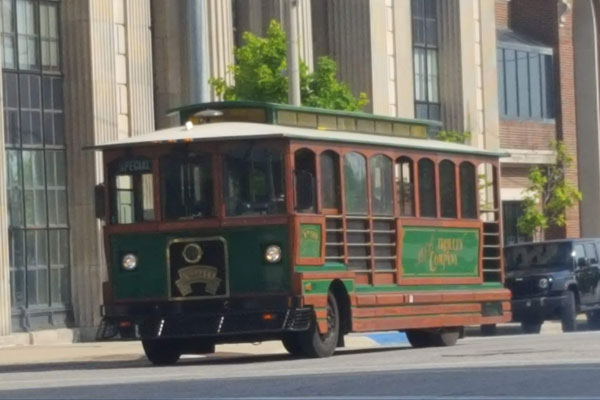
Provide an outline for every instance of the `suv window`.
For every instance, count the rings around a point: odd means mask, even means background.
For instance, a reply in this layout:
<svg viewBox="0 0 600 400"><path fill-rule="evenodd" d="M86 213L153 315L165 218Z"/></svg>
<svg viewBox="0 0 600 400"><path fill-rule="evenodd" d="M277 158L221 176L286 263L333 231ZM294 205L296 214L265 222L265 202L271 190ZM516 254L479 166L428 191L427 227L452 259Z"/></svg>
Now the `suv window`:
<svg viewBox="0 0 600 400"><path fill-rule="evenodd" d="M585 243L585 247L586 257L589 259L591 264L596 264L598 261L598 257L596 251L596 249L593 243Z"/></svg>
<svg viewBox="0 0 600 400"><path fill-rule="evenodd" d="M578 263L580 258L585 258L585 256L584 247L581 245L579 244L574 246L575 262Z"/></svg>

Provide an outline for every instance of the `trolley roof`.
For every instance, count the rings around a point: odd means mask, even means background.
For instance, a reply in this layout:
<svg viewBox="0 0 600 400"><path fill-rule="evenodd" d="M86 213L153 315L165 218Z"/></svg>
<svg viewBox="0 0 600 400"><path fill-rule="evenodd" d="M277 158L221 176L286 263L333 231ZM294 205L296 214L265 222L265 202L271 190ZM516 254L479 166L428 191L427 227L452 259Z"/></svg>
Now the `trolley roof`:
<svg viewBox="0 0 600 400"><path fill-rule="evenodd" d="M116 141L90 146L85 148L100 150L175 143L204 142L211 141L228 141L250 139L268 140L282 138L301 140L351 144L371 145L375 146L401 148L428 151L434 151L493 157L504 157L509 155L505 152L485 150L466 145L435 140L381 135L324 129L315 129L259 123L243 122L215 122L189 126L182 126L160 130Z"/></svg>

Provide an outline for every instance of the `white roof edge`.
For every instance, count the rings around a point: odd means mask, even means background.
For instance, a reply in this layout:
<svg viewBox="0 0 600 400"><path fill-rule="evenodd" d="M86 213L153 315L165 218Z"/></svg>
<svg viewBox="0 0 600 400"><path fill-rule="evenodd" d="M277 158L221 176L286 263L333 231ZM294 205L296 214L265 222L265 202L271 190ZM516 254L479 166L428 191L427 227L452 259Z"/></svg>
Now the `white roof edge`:
<svg viewBox="0 0 600 400"><path fill-rule="evenodd" d="M173 127L102 144L85 147L85 149L105 150L104 149L168 143L174 143L208 141L219 141L247 139L278 138L286 137L291 139L329 141L339 141L380 146L401 147L420 150L438 151L498 157L504 153L481 149L466 145L427 139L412 138L333 130L321 130L299 127L291 127L279 125L244 122L220 122L193 126L189 129L184 126Z"/></svg>

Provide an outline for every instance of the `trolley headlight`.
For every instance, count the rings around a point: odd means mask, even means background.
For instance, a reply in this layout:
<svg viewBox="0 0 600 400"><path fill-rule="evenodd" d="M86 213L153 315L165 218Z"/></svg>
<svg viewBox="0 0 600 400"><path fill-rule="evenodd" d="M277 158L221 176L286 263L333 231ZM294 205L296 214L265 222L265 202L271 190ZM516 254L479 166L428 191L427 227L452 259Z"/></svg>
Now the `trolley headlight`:
<svg viewBox="0 0 600 400"><path fill-rule="evenodd" d="M137 266L138 259L136 255L132 254L126 254L122 259L122 264L121 264L124 270L130 271L134 270Z"/></svg>
<svg viewBox="0 0 600 400"><path fill-rule="evenodd" d="M538 280L538 287L541 289L547 289L549 286L550 282L548 278L543 277Z"/></svg>
<svg viewBox="0 0 600 400"><path fill-rule="evenodd" d="M271 245L266 248L265 253L265 260L269 263L277 263L281 261L282 255L282 251L279 245Z"/></svg>

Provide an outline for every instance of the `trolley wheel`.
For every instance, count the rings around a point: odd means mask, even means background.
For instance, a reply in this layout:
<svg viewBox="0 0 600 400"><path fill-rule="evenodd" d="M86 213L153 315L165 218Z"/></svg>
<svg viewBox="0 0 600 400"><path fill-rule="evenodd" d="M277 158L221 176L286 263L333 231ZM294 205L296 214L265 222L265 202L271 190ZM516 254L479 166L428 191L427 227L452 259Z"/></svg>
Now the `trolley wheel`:
<svg viewBox="0 0 600 400"><path fill-rule="evenodd" d="M281 340L284 347L289 354L295 356L302 355L302 347L301 343L300 338L297 333L293 332L284 334Z"/></svg>
<svg viewBox="0 0 600 400"><path fill-rule="evenodd" d="M409 330L405 332L405 333L409 342L413 348L422 348L434 346L433 332L422 330Z"/></svg>
<svg viewBox="0 0 600 400"><path fill-rule="evenodd" d="M171 365L176 363L181 356L181 347L179 342L175 340L163 339L154 339L150 340L142 340L143 349L149 361L155 365Z"/></svg>
<svg viewBox="0 0 600 400"><path fill-rule="evenodd" d="M340 332L340 315L336 299L332 292L328 292L327 315L327 320L328 330L325 334L320 334L315 319L308 330L299 334L299 342L303 355L314 358L329 357L334 353L338 343Z"/></svg>
<svg viewBox="0 0 600 400"><path fill-rule="evenodd" d="M577 327L576 317L577 313L576 308L577 306L574 293L570 290L567 294L566 300L563 307L561 311L561 324L563 332L572 332L576 331Z"/></svg>
<svg viewBox="0 0 600 400"><path fill-rule="evenodd" d="M454 346L457 342L460 336L461 328L459 327L452 328L443 328L436 332L432 334L434 345L439 347L443 347Z"/></svg>

